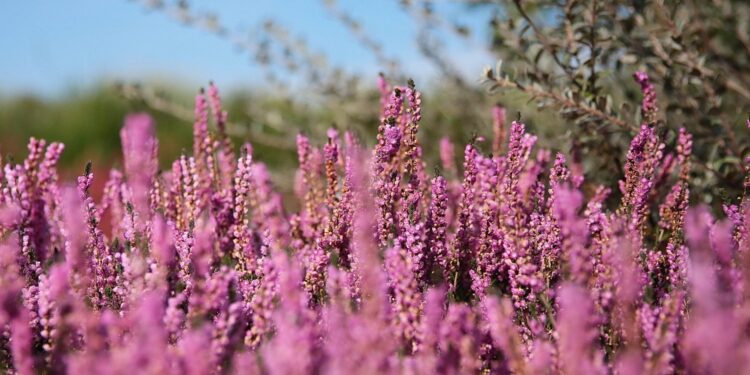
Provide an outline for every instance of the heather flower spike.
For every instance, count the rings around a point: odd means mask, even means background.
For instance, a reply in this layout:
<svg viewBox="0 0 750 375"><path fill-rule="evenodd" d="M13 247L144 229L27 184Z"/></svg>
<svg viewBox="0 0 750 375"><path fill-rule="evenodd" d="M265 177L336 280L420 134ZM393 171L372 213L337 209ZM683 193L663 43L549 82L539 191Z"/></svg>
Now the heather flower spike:
<svg viewBox="0 0 750 375"><path fill-rule="evenodd" d="M642 71L639 71L633 74L636 82L640 85L643 97L641 106L644 123L649 124L653 124L656 119L655 117L658 111L655 87L651 81L647 73Z"/></svg>

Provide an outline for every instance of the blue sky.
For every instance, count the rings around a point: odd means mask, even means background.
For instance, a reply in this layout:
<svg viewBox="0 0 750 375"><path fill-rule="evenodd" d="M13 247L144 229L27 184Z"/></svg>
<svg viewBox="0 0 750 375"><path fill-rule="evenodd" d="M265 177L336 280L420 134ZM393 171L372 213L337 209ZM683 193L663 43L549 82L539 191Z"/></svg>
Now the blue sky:
<svg viewBox="0 0 750 375"><path fill-rule="evenodd" d="M183 25L163 12L150 10L135 0L29 0L4 2L0 7L0 47L3 51L0 60L0 94L14 94L59 95L72 88L81 88L102 80L119 79L131 81L161 79L199 86L212 78L222 87L233 88L263 84L264 79L260 69L251 62L250 58L225 41L205 31ZM252 30L266 19L273 19L296 35L304 38L312 49L325 53L332 65L342 66L353 72L373 75L380 70L374 57L360 46L343 25L331 16L319 0L247 0L199 1L189 1L193 9L213 11L229 29L236 32ZM415 45L416 26L399 7L398 0L342 0L336 5L361 22L370 35L384 46L385 54L405 61L405 71L422 77L428 77L431 67L420 57ZM491 57L472 47L465 47L448 37L449 51L462 70L472 78L480 74L482 66L494 64ZM447 19L479 23L486 15L457 12L457 7L448 3L440 3L439 7Z"/></svg>

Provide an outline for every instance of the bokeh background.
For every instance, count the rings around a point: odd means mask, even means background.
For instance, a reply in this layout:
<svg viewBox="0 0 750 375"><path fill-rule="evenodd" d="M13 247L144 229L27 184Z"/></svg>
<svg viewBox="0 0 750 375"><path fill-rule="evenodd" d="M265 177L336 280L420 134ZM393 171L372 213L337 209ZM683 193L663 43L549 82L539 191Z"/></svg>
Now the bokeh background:
<svg viewBox="0 0 750 375"><path fill-rule="evenodd" d="M228 107L236 141L251 140L261 152L262 158L278 171L294 165L294 134L301 131L319 135L328 127L355 128L369 134L377 124L378 99L375 83L379 72L389 72L394 80L412 77L429 92L427 106L435 108L445 82L439 67L429 61L417 45L420 29L414 7L394 1L371 2L349 1L338 3L305 0L275 1L197 1L185 2L72 0L62 1L7 2L0 13L0 45L5 52L0 64L0 152L23 157L27 138L32 136L65 142L67 148L61 161L64 171L74 174L90 159L103 170L120 161L118 132L126 112L145 111L155 117L161 145L160 160L166 164L184 150L190 150L193 96L211 80L220 88ZM437 37L461 80L475 87L483 65L494 63L481 36L473 36L474 42L444 30L433 30L430 37ZM444 21L457 24L488 22L487 12L473 10L460 3L436 4L435 10L450 16ZM485 127L477 118L466 124L447 110L436 132L447 132L449 127ZM342 17L358 23L365 39L377 44L375 53ZM490 111L486 108L482 121L488 121Z"/></svg>
<svg viewBox="0 0 750 375"><path fill-rule="evenodd" d="M9 2L0 5L0 153L24 158L27 139L32 136L65 142L66 149L61 161L63 176L77 175L87 160L93 160L96 170L105 171L120 164L119 130L126 113L146 111L155 118L160 142L160 161L164 167L180 153L191 149L192 102L195 94L212 80L220 88L229 112L230 131L236 143L252 141L258 158L269 164L277 183L288 190L295 165L294 134L304 132L322 144L326 128L351 129L371 141L378 122L377 74L381 73L398 85L413 77L424 98L421 136L429 164L436 164L438 139L448 135L460 146L476 135L491 136L491 106L503 104L512 118L520 117L540 139L540 145L580 160L591 182L613 185L620 175L627 146L639 123L640 89L631 76L637 70L649 71L657 87L661 106L662 135L670 148L678 128L685 125L696 136L695 199L717 206L741 191L743 157L747 155L748 133L745 125L750 97L750 27L750 7L745 1L729 0L720 2L566 1L293 0L279 1L69 0Z"/></svg>

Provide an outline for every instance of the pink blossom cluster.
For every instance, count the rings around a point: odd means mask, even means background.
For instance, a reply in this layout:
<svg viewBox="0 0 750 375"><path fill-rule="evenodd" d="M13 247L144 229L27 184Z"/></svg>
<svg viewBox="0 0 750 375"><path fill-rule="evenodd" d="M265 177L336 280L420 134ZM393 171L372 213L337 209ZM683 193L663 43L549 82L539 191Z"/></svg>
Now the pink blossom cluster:
<svg viewBox="0 0 750 375"><path fill-rule="evenodd" d="M393 88L381 78L381 120L375 145L371 151L355 135L331 130L320 147L304 135L298 135L297 205L286 205L249 142L236 151L224 130L227 117L215 86L196 97L193 153L176 159L168 171L158 171L158 144L149 115L130 115L121 131L124 170L111 170L101 200L92 195L93 170L89 165L74 186L58 181L56 165L64 146L32 138L26 160L0 163L0 369L9 373L92 374L372 374L389 373L432 374L512 373L523 374L736 374L750 369L750 236L750 196L725 207L726 220L716 219L706 207L688 208L692 138L683 129L672 143L661 138L656 124L647 120L631 141L618 194L585 180L580 166L535 145L537 138L518 120L506 127L504 108L492 109L494 138L486 146L480 138L465 146L460 170L451 140L440 141L441 169L430 176L419 139L422 98L413 83ZM657 101L645 75L637 76L645 90L644 113L654 113Z"/></svg>

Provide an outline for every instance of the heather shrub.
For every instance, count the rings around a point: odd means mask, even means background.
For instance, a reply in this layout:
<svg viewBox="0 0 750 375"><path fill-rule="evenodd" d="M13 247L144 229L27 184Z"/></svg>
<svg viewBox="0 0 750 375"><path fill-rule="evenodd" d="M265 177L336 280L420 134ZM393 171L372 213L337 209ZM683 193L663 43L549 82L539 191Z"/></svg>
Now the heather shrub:
<svg viewBox="0 0 750 375"><path fill-rule="evenodd" d="M251 141L236 150L227 134L227 117L215 85L196 96L192 152L181 155L168 170L158 170L159 143L149 114L129 114L121 131L124 167L96 177L90 163L74 184L59 180L56 167L64 145L31 138L28 156L20 162L2 161L0 207L0 367L13 373L263 373L286 374L329 373L529 373L654 373L740 373L745 371L750 340L747 335L748 219L750 204L744 194L737 205L724 206L726 219L716 219L706 206L690 207L692 136L685 128L669 143L662 138L654 88L645 72L635 76L642 89L643 121L624 156L624 173L617 186L601 186L586 179L580 160L539 148L521 120L508 121L503 107L487 108L493 117L492 138L475 137L468 145L455 145L448 137L433 145L421 144L422 95L413 84L392 87L381 77L380 119L374 148L350 132L329 131L323 142L298 134L295 200L284 200L269 178L269 171ZM442 165L432 172L422 156L427 147L438 148ZM101 198L94 198L93 179L107 180ZM613 210L604 204L613 190L618 192Z"/></svg>

